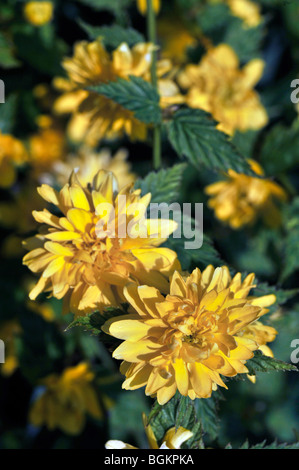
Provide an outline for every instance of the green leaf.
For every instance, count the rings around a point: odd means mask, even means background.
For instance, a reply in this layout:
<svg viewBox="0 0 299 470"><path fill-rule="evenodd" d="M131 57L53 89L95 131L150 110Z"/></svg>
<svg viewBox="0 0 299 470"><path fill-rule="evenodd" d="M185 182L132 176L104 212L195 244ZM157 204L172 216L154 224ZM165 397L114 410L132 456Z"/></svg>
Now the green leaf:
<svg viewBox="0 0 299 470"><path fill-rule="evenodd" d="M82 316L77 317L66 329L66 331L72 328L76 327L80 327L89 332L90 334L98 336L99 340L106 344L110 346L116 346L121 342L113 337L104 333L102 330L102 327L108 319L118 316L123 315L127 313L125 304L122 306L125 308L121 309L116 307L106 307L102 313L98 312L95 312L88 315Z"/></svg>
<svg viewBox="0 0 299 470"><path fill-rule="evenodd" d="M63 58L67 52L67 45L61 38L56 37L54 27L52 24L48 24L40 28L31 28L26 27L18 29L14 37L14 41L18 52L18 56L28 65L38 71L52 77L61 74L62 70L61 63Z"/></svg>
<svg viewBox="0 0 299 470"><path fill-rule="evenodd" d="M195 167L199 169L204 166L212 170L225 171L232 169L238 172L252 174L249 165L244 157L238 151L230 141L228 136L216 129L216 123L208 113L198 109L185 108L176 112L173 119L167 125L169 139L173 147L181 157L185 156Z"/></svg>
<svg viewBox="0 0 299 470"><path fill-rule="evenodd" d="M148 193L152 193L151 203L168 203L177 202L179 199L179 195L182 181L183 173L186 167L186 164L177 164L170 168L164 169L157 172L151 172L143 179L138 179L135 184L135 188L140 188L142 191L142 196Z"/></svg>
<svg viewBox="0 0 299 470"><path fill-rule="evenodd" d="M126 28L116 24L111 26L105 26L99 27L90 25L79 19L78 23L87 34L91 40L101 39L104 45L108 48L115 49L122 43L127 43L131 47L140 42L145 42L144 36L133 28Z"/></svg>
<svg viewBox="0 0 299 470"><path fill-rule="evenodd" d="M182 447L187 448L202 448L202 433L201 424L197 419L193 401L188 398L181 396L178 391L173 398L169 402L162 406L157 403L156 401L148 418L148 423L151 427L159 445L161 445L166 432L173 427L177 428L181 426L190 431L193 432L192 438L187 441Z"/></svg>
<svg viewBox="0 0 299 470"><path fill-rule="evenodd" d="M201 423L204 432L208 434L211 440L216 439L218 435L219 429L218 406L217 399L214 393L210 398L204 399L196 399L194 404L196 411L197 417Z"/></svg>
<svg viewBox="0 0 299 470"><path fill-rule="evenodd" d="M4 69L8 69L17 67L21 65L19 61L15 58L14 51L13 43L8 40L1 32L0 35L0 66L4 68Z"/></svg>
<svg viewBox="0 0 299 470"><path fill-rule="evenodd" d="M89 87L88 89L92 91L100 94L118 103L128 110L132 111L137 119L147 124L159 124L161 120L160 98L158 93L152 85L141 78L134 76L129 76L130 80L120 78L116 81L106 84Z"/></svg>
<svg viewBox="0 0 299 470"><path fill-rule="evenodd" d="M299 164L299 135L298 124L294 123L293 127L287 127L280 124L275 126L267 133L261 152L260 161L267 175L275 176L282 172L284 172Z"/></svg>
<svg viewBox="0 0 299 470"><path fill-rule="evenodd" d="M123 22L124 24L126 23L127 15L126 9L129 7L133 0L76 0L76 1L93 9L96 11L107 11L113 14L117 20Z"/></svg>
<svg viewBox="0 0 299 470"><path fill-rule="evenodd" d="M248 369L250 375L254 375L258 372L284 371L298 371L297 367L292 364L286 363L277 359L263 355L260 351L257 351L252 359L251 359L246 362L246 366Z"/></svg>
<svg viewBox="0 0 299 470"><path fill-rule="evenodd" d="M258 444L251 446L249 445L248 441L244 441L246 442L239 448L242 449L269 449L267 450L273 449L271 450L278 449L299 449L299 442L298 442L291 444L283 443L279 444L275 441L267 446L266 440Z"/></svg>

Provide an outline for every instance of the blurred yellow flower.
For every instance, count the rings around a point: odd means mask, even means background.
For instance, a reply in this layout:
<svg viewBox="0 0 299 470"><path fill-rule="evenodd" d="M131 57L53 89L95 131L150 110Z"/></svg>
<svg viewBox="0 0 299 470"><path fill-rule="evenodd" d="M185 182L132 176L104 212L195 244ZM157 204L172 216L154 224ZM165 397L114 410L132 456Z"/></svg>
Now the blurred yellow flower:
<svg viewBox="0 0 299 470"><path fill-rule="evenodd" d="M187 57L186 52L188 48L196 45L197 41L195 37L191 35L187 28L185 28L183 23L176 17L178 16L174 16L170 18L169 17L163 18L158 21L158 33L159 39L162 45L161 53L163 57L172 60L174 64L178 64L179 65L185 61Z"/></svg>
<svg viewBox="0 0 299 470"><path fill-rule="evenodd" d="M37 177L41 172L50 168L53 162L64 159L67 151L66 141L64 132L56 126L54 121L48 116L40 116L38 120L39 128L38 132L30 137L29 142L29 161L33 168Z"/></svg>
<svg viewBox="0 0 299 470"><path fill-rule="evenodd" d="M233 170L229 170L226 180L217 182L210 185L205 188L205 192L211 197L208 202L209 207L213 209L217 218L222 221L228 224L234 229L238 229L246 225L254 223L259 216L263 217L264 221L271 226L277 226L280 222L280 213L274 201L285 201L287 196L283 188L276 183L270 180L237 173ZM264 172L258 163L252 160L248 160L252 169L257 175L262 176Z"/></svg>
<svg viewBox="0 0 299 470"><path fill-rule="evenodd" d="M242 19L247 27L255 27L260 24L262 19L261 14L261 9L260 5L251 1L247 0L227 0L229 6L233 15L238 17Z"/></svg>
<svg viewBox="0 0 299 470"><path fill-rule="evenodd" d="M16 171L16 167L26 162L27 158L27 153L25 148L21 141L17 139L10 135L2 134L0 130L0 188L7 188L11 186L15 183L17 174Z"/></svg>
<svg viewBox="0 0 299 470"><path fill-rule="evenodd" d="M54 110L57 114L71 113L72 117L69 126L68 132L71 139L77 142L85 141L89 145L94 146L103 138L114 138L126 134L133 140L145 140L147 133L147 126L135 118L133 113L112 100L91 91L87 91L86 87L115 81L119 77L126 79L131 75L137 76L149 81L152 56L155 46L149 43L137 43L131 50L126 43L122 43L112 54L108 53L100 41L90 42L83 41L75 45L74 56L63 61L63 65L68 75L68 80L60 78L54 80L54 86L64 93L55 101ZM176 84L165 76L171 69L173 65L167 60L158 61L158 72L162 106L166 107L174 103L184 101Z"/></svg>
<svg viewBox="0 0 299 470"><path fill-rule="evenodd" d="M259 59L253 59L240 70L238 56L229 45L222 44L209 50L197 65L188 65L178 78L181 86L187 90L187 102L190 107L199 108L211 113L215 120L219 121L218 129L232 136L236 130L244 131L260 129L268 123L268 117L265 109L261 103L257 92L253 89L261 77L264 69L264 62Z"/></svg>
<svg viewBox="0 0 299 470"><path fill-rule="evenodd" d="M135 175L130 171L131 167L127 159L128 153L124 150L120 150L112 157L109 149L102 149L101 151L97 152L91 148L85 146L80 148L76 153L68 155L65 161L58 161L53 164L49 177L53 177L58 182L60 186L64 186L67 182L67 176L74 170L76 171L76 175L83 186L86 186L95 176L99 170L104 170L112 172L115 176L119 184L120 188L135 181Z"/></svg>
<svg viewBox="0 0 299 470"><path fill-rule="evenodd" d="M247 297L254 283L254 274L249 274L242 283L240 272L232 279L227 266L216 268L209 266L202 272L196 268L190 276L184 278L176 271L172 277L169 296L164 297L156 288L131 284L124 289L125 297L136 313L113 318L107 321L103 327L104 332L125 341L113 352L113 357L124 360L120 370L127 377L122 388L132 390L145 386L145 395L156 396L159 404L163 405L174 396L177 390L184 396L188 396L192 399L210 397L212 392L218 385L227 388L220 375L229 377L248 372L245 363L259 346L253 339L237 335L247 326L269 311L265 307L275 303L275 295L259 297Z"/></svg>
<svg viewBox="0 0 299 470"><path fill-rule="evenodd" d="M137 6L141 14L145 15L147 11L147 0L137 0ZM160 6L160 1L162 0L152 0L154 11L157 13L159 13L161 5Z"/></svg>
<svg viewBox="0 0 299 470"><path fill-rule="evenodd" d="M33 25L38 27L46 24L52 20L54 7L53 3L48 1L34 1L30 2L27 2L24 7L24 14L27 21Z"/></svg>
<svg viewBox="0 0 299 470"><path fill-rule="evenodd" d="M181 448L181 445L193 436L192 432L180 426L176 429L175 427L170 428L166 433L162 440L161 446L158 445L157 440L151 427L147 422L145 415L143 415L143 419L146 435L148 440L149 448L152 449L170 449L172 450ZM135 447L118 440L110 440L105 444L106 449L138 449Z"/></svg>
<svg viewBox="0 0 299 470"><path fill-rule="evenodd" d="M47 201L55 205L62 213L62 217L55 216L46 210L42 212L33 211L33 215L37 222L46 224L47 228L41 233L25 242L26 249L32 250L24 258L23 262L34 272L42 273L40 279L30 294L32 301L43 291L49 292L58 299L64 298L64 311L82 315L108 305L118 305L123 298L123 286L130 280L143 283L148 282L164 291L168 289L168 276L180 266L175 252L169 249L159 247L177 227L173 221L146 219L146 211L151 197L150 193L140 198L140 190L133 190L130 184L117 193L117 183L111 172L100 171L88 187L82 187L73 173L69 184L65 185L59 193L46 184L37 189L40 195Z"/></svg>
<svg viewBox="0 0 299 470"><path fill-rule="evenodd" d="M261 23L262 19L261 13L261 9L260 5L250 0L209 0L209 3L215 4L219 3L223 3L227 4L231 11L231 14L238 17L244 21L244 25L248 27L256 27Z"/></svg>
<svg viewBox="0 0 299 470"><path fill-rule="evenodd" d="M81 433L85 425L87 413L97 419L102 419L102 411L100 407L97 395L91 383L94 379L94 374L87 363L84 362L76 366L65 369L61 375L52 375L43 380L42 383L45 387L45 391L37 399L33 404L29 416L30 422L35 426L45 426L51 431L58 428L67 434L74 435Z"/></svg>
<svg viewBox="0 0 299 470"><path fill-rule="evenodd" d="M0 340L4 341L5 349L5 363L0 365L0 371L3 376L8 376L12 375L18 366L18 360L16 355L15 344L15 337L21 332L21 328L18 322L14 320L10 320L0 324Z"/></svg>

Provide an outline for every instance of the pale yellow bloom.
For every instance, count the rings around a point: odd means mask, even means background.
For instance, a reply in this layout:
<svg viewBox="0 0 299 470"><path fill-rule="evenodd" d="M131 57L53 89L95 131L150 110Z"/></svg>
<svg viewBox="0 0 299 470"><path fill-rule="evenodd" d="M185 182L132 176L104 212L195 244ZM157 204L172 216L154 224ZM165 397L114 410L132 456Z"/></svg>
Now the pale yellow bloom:
<svg viewBox="0 0 299 470"><path fill-rule="evenodd" d="M18 359L16 354L15 345L15 337L21 333L21 328L18 322L14 320L10 320L1 324L0 329L0 340L4 341L5 349L5 363L0 365L0 371L3 376L8 376L12 375L18 366Z"/></svg>
<svg viewBox="0 0 299 470"><path fill-rule="evenodd" d="M260 5L251 1L247 0L228 0L228 4L230 8L233 15L238 17L242 19L247 27L255 27L260 24L262 19L261 14L261 10Z"/></svg>
<svg viewBox="0 0 299 470"><path fill-rule="evenodd" d="M52 20L54 7L53 3L48 1L33 1L31 2L27 2L24 7L24 14L27 21L33 25L38 27L44 25L48 23Z"/></svg>
<svg viewBox="0 0 299 470"><path fill-rule="evenodd" d="M244 131L260 129L266 125L268 121L266 110L261 103L258 95L254 88L262 76L265 63L259 59L253 59L241 69L237 55L231 47L225 44L209 49L198 65L188 65L179 76L179 82L187 91L187 102L190 107L199 108L211 113L215 120L219 122L218 129L232 136L236 130Z"/></svg>
<svg viewBox="0 0 299 470"><path fill-rule="evenodd" d="M278 184L270 180L237 173L233 170L229 170L226 180L221 181L211 184L205 188L205 192L211 197L208 202L209 207L213 209L217 218L222 221L228 224L234 229L238 229L246 225L254 223L259 216L263 217L267 225L276 226L280 223L280 213L275 204L275 200L286 201L286 193ZM249 160L252 170L258 175L263 175L263 171L259 164L253 160Z"/></svg>
<svg viewBox="0 0 299 470"><path fill-rule="evenodd" d="M68 80L59 78L54 81L55 87L63 92L62 96L55 101L54 110L57 114L71 113L72 117L69 124L68 132L71 139L77 142L85 141L89 145L94 146L103 138L109 139L122 136L126 134L133 140L145 140L147 133L147 126L135 118L133 113L112 100L93 92L85 90L89 86L102 84L117 80L117 78L129 79L130 75L140 77L150 82L150 71L152 60L152 56L155 46L149 43L137 43L131 50L126 43L123 43L109 55L99 40L91 43L84 41L76 44L74 50L74 57L63 60L63 65L68 75ZM166 60L158 61L158 71L161 100L161 105L166 107L172 104L184 101L176 84L165 76L172 68L171 62Z"/></svg>
<svg viewBox="0 0 299 470"><path fill-rule="evenodd" d="M37 177L42 172L50 168L53 162L64 160L67 150L65 135L62 129L56 126L53 120L48 116L40 116L38 121L39 127L38 132L30 137L29 142L29 160Z"/></svg>
<svg viewBox="0 0 299 470"><path fill-rule="evenodd" d="M261 23L262 19L261 12L261 8L259 4L254 2L250 0L209 0L210 3L225 3L229 6L232 15L238 17L244 21L244 25L248 27L256 27Z"/></svg>
<svg viewBox="0 0 299 470"><path fill-rule="evenodd" d="M146 220L145 216L151 195L140 196L141 190L132 190L132 185L125 186L121 191L117 193L117 183L111 172L100 171L88 187L82 187L74 174L69 181L59 192L47 185L42 185L38 190L40 195L47 201L57 206L63 216L55 216L47 210L40 212L34 211L33 215L37 222L46 224L45 230L25 243L27 249L32 250L24 258L24 262L33 272L41 273L40 279L30 294L32 301L43 291L48 292L58 299L64 298L64 311L79 314L91 312L109 305L118 305L123 299L123 287L128 281L141 282L149 282L167 292L168 287L168 277L179 265L176 253L169 249L159 247L176 228L176 224L171 221Z"/></svg>
<svg viewBox="0 0 299 470"><path fill-rule="evenodd" d="M94 378L94 374L87 363L81 363L79 365L65 369L61 375L52 375L43 380L41 384L45 386L45 390L39 398L34 402L30 411L29 420L35 426L45 426L51 431L58 428L68 434L74 435L79 434L83 430L86 420L86 413L97 419L102 419L102 411L100 407L97 395L92 385Z"/></svg>
<svg viewBox="0 0 299 470"><path fill-rule="evenodd" d="M52 177L62 186L67 183L67 177L74 169L81 184L85 187L95 176L99 170L104 170L112 172L115 176L121 188L135 181L136 176L131 171L131 166L127 160L128 152L124 150L120 150L112 157L109 149L102 149L101 151L97 152L91 148L83 146L76 153L68 155L65 161L56 161L53 165L48 178Z"/></svg>
<svg viewBox="0 0 299 470"><path fill-rule="evenodd" d="M7 188L11 186L15 183L17 174L16 167L26 162L27 158L27 153L25 148L21 141L8 134L6 135L0 132L0 187Z"/></svg>
<svg viewBox="0 0 299 470"><path fill-rule="evenodd" d="M209 397L218 385L227 388L220 375L231 377L248 371L245 364L259 346L255 341L238 334L268 311L267 307L275 302L275 295L267 295L259 298L247 296L254 285L254 274L249 274L243 282L239 273L232 278L226 266L215 269L209 265L203 272L196 268L190 276L184 278L176 271L171 279L170 294L165 297L155 288L147 286L128 285L124 291L125 298L135 313L113 318L107 321L103 328L105 332L124 341L113 353L113 357L124 360L120 370L126 377L122 388L132 390L145 386L145 395L156 396L159 404L163 405L174 396L177 390L184 396L188 396L192 399Z"/></svg>
<svg viewBox="0 0 299 470"><path fill-rule="evenodd" d="M145 15L147 12L147 0L137 0L137 6L141 14ZM160 5L161 0L152 0L154 11L157 13L159 13L161 5L161 3Z"/></svg>
<svg viewBox="0 0 299 470"><path fill-rule="evenodd" d="M173 427L168 430L162 440L161 446L158 445L157 440L151 427L147 422L145 415L143 415L144 424L150 450L151 449L180 449L182 444L192 437L193 435L192 431L187 430L181 426L177 428ZM105 444L106 449L138 449L135 447L118 440L110 440Z"/></svg>

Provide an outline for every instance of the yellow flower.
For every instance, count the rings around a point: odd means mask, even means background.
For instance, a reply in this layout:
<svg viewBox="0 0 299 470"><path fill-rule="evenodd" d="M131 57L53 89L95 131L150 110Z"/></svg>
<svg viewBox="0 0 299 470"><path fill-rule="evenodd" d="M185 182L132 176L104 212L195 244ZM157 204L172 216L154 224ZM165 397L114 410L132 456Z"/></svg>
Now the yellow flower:
<svg viewBox="0 0 299 470"><path fill-rule="evenodd" d="M117 194L117 183L111 173L100 171L94 178L93 185L83 188L73 174L69 184L65 185L59 193L47 185L42 185L38 190L40 195L47 201L55 205L62 212L62 217L52 215L49 211L33 212L35 220L48 226L44 231L25 243L30 252L24 258L23 262L34 272L42 273L40 279L30 294L32 301L43 291L49 292L58 299L65 299L64 311L81 314L99 309L107 305L118 305L123 298L122 291L125 284L129 281L145 283L149 282L167 292L168 287L168 276L176 269L180 269L176 253L169 249L159 247L176 228L176 224L172 221L145 219L146 210L151 198L150 194L140 197L141 190L132 190L132 185L126 186Z"/></svg>
<svg viewBox="0 0 299 470"><path fill-rule="evenodd" d="M56 181L62 186L67 183L66 175L68 175L74 170L76 171L76 175L83 186L87 186L88 183L93 180L94 176L101 170L111 171L115 176L118 181L120 188L135 181L135 175L130 171L131 167L127 160L127 152L124 150L120 150L112 157L109 149L104 149L99 152L96 152L91 148L83 146L79 149L77 153L68 155L65 161L58 161L53 164L51 172L48 176L49 179L52 174Z"/></svg>
<svg viewBox="0 0 299 470"><path fill-rule="evenodd" d="M275 204L274 200L286 201L286 193L278 184L268 179L264 179L243 174L239 174L232 170L229 170L226 180L214 183L205 188L205 192L211 197L208 202L209 207L213 209L217 218L222 221L228 224L234 229L238 229L246 225L254 223L258 216L262 216L267 224L273 226L277 226L280 222L280 214ZM263 175L263 171L259 164L253 160L249 160L252 170L258 175Z"/></svg>
<svg viewBox="0 0 299 470"><path fill-rule="evenodd" d="M209 0L210 3L225 3L229 6L232 15L238 17L244 21L244 25L248 27L255 27L259 25L262 20L261 13L261 9L259 5L249 0Z"/></svg>
<svg viewBox="0 0 299 470"><path fill-rule="evenodd" d="M142 15L145 15L147 11L147 0L137 0L137 6L139 10ZM160 4L160 0L152 0L153 6L155 13L159 13L161 5Z"/></svg>
<svg viewBox="0 0 299 470"><path fill-rule="evenodd" d="M244 22L246 26L250 27L254 27L258 26L261 22L262 18L261 17L261 9L259 5L248 0L228 0L228 4L230 8L233 15L241 18Z"/></svg>
<svg viewBox="0 0 299 470"><path fill-rule="evenodd" d="M91 383L94 379L94 374L90 369L88 363L81 363L79 365L65 369L61 375L52 375L43 380L42 384L45 386L45 390L39 398L34 402L30 411L29 420L35 426L45 426L51 431L58 428L68 434L75 435L81 433L84 427L87 413L97 419L102 419L102 411L100 407L96 393Z"/></svg>
<svg viewBox="0 0 299 470"><path fill-rule="evenodd" d="M50 166L53 162L64 159L66 152L66 139L63 131L55 125L54 121L48 116L40 116L38 121L39 127L39 131L30 137L29 142L29 154L30 162L37 176L41 172L50 168Z"/></svg>
<svg viewBox="0 0 299 470"><path fill-rule="evenodd" d="M52 2L44 1L34 1L30 2L27 2L24 8L24 14L27 21L33 25L38 27L46 24L52 20L54 7Z"/></svg>
<svg viewBox="0 0 299 470"><path fill-rule="evenodd" d="M253 286L254 274L249 274L242 283L240 272L232 279L226 266L215 269L209 265L203 272L196 268L189 277L184 278L176 271L172 277L169 296L164 297L156 288L131 284L124 289L125 297L136 313L113 318L107 321L103 327L104 332L125 341L113 352L113 357L124 360L120 370L126 377L122 388L132 390L145 386L145 395L156 396L158 401L162 406L172 398L177 390L184 396L188 396L192 399L210 397L212 392L218 385L227 388L220 375L229 377L248 372L245 363L259 346L256 342L243 336L238 336L239 332L266 313L266 307L275 302L275 295L269 295L258 298L247 296Z"/></svg>
<svg viewBox="0 0 299 470"><path fill-rule="evenodd" d="M112 100L91 91L87 91L85 87L106 83L117 80L117 78L129 79L130 75L137 76L149 81L152 56L155 46L149 43L137 43L131 50L126 43L122 43L112 54L108 53L99 40L91 43L83 41L75 45L74 57L65 59L63 65L68 75L68 80L59 78L54 81L54 86L64 92L62 96L55 101L54 110L57 114L72 113L68 131L71 140L78 142L84 141L89 145L94 146L103 138L114 138L126 134L133 140L145 140L147 133L147 126L135 118L133 113ZM178 103L184 101L176 84L164 75L170 71L172 66L168 60L158 61L158 71L161 100L161 105L166 107L174 103Z"/></svg>
<svg viewBox="0 0 299 470"><path fill-rule="evenodd" d="M4 341L5 349L5 360L4 364L1 364L0 367L1 374L4 376L8 376L12 375L18 366L18 360L16 355L15 346L15 339L16 335L20 334L21 330L20 326L18 322L14 320L10 321L7 321L0 325L0 340Z"/></svg>
<svg viewBox="0 0 299 470"><path fill-rule="evenodd" d="M162 443L160 447L159 446L151 426L147 424L145 415L143 415L143 419L147 438L150 449L180 449L182 444L192 437L193 435L192 431L187 430L181 426L177 428L173 427L168 430L162 440ZM106 449L138 449L135 447L118 440L110 440L105 444Z"/></svg>
<svg viewBox="0 0 299 470"><path fill-rule="evenodd" d="M188 48L196 45L197 41L184 26L182 22L178 20L177 16L174 16L170 18L163 18L158 21L158 32L159 38L163 47L161 52L163 57L172 60L175 64L179 64L183 63L186 59L186 52Z"/></svg>
<svg viewBox="0 0 299 470"><path fill-rule="evenodd" d="M251 129L259 129L266 125L268 121L267 113L260 101L254 87L261 77L264 69L264 62L259 59L253 59L240 70L238 56L231 47L225 44L209 49L198 65L188 65L179 76L179 82L183 88L187 89L187 102L190 107L199 108L211 113L215 120L219 121L218 129L232 136L236 130L245 131Z"/></svg>
<svg viewBox="0 0 299 470"><path fill-rule="evenodd" d="M22 142L10 135L5 135L0 132L0 187L7 188L11 186L15 183L16 179L16 167L22 164L26 161L27 157L27 153L24 146Z"/></svg>

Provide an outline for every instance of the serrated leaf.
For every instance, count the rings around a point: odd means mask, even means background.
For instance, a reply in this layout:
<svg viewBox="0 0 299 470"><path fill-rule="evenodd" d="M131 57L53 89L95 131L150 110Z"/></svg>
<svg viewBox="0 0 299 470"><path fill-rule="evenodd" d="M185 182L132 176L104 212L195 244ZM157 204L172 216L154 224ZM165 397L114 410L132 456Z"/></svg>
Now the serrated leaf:
<svg viewBox="0 0 299 470"><path fill-rule="evenodd" d="M250 375L254 375L258 372L284 371L298 371L297 367L292 364L286 363L277 359L267 356L263 355L260 351L257 351L252 359L251 359L246 362L246 366L248 369Z"/></svg>
<svg viewBox="0 0 299 470"><path fill-rule="evenodd" d="M125 308L121 309L116 307L106 307L102 313L98 312L94 312L88 315L76 317L74 321L66 328L66 331L72 328L76 327L80 327L89 332L90 334L98 336L99 340L105 344L115 347L121 342L113 337L104 333L102 327L107 320L113 317L123 315L127 313L125 304L122 306Z"/></svg>
<svg viewBox="0 0 299 470"><path fill-rule="evenodd" d="M228 136L216 129L216 123L209 114L204 111L197 109L185 108L176 112L172 121L167 123L167 127L169 139L173 147L180 157L186 157L195 167L199 169L204 166L212 170L225 171L232 169L241 173L252 174L247 160L240 154L236 148L230 141Z"/></svg>
<svg viewBox="0 0 299 470"><path fill-rule="evenodd" d="M193 436L182 446L185 448L202 448L202 441L201 443L202 434L201 424L197 419L194 406L194 402L187 397L183 397L177 392L173 398L166 404L161 406L156 401L148 418L148 423L151 427L160 446L166 433L170 428L175 427L176 429L181 426L190 431L193 432Z"/></svg>
<svg viewBox="0 0 299 470"><path fill-rule="evenodd" d="M130 76L128 80L121 78L115 81L106 84L89 87L89 90L100 94L118 103L125 108L133 112L135 117L146 124L159 124L161 120L160 98L158 93L150 83L143 80L142 78L134 76Z"/></svg>
<svg viewBox="0 0 299 470"><path fill-rule="evenodd" d="M133 28L126 28L116 24L111 26L103 26L99 27L90 25L79 19L78 23L86 33L89 37L90 40L95 40L99 38L101 39L104 45L108 48L115 49L122 43L127 43L131 47L140 42L145 42L144 36Z"/></svg>
<svg viewBox="0 0 299 470"><path fill-rule="evenodd" d="M252 449L250 450L256 449L254 450L261 449L267 450L273 449L271 450L278 449L299 449L299 443L297 442L292 444L284 443L279 444L275 441L272 443L267 445L267 441L266 440L258 444L256 444L252 446L249 445L248 441L244 441L246 442L239 448L242 449Z"/></svg>
<svg viewBox="0 0 299 470"><path fill-rule="evenodd" d="M170 203L178 201L179 197L184 169L186 168L186 164L177 164L170 168L164 169L157 172L151 172L143 179L138 179L135 184L135 188L140 188L143 195L150 193L152 194L151 203Z"/></svg>
<svg viewBox="0 0 299 470"><path fill-rule="evenodd" d="M219 430L219 421L217 409L217 401L216 397L212 395L212 397L205 399L196 399L194 404L195 406L197 417L201 423L204 432L208 434L211 440L213 440L217 438Z"/></svg>

